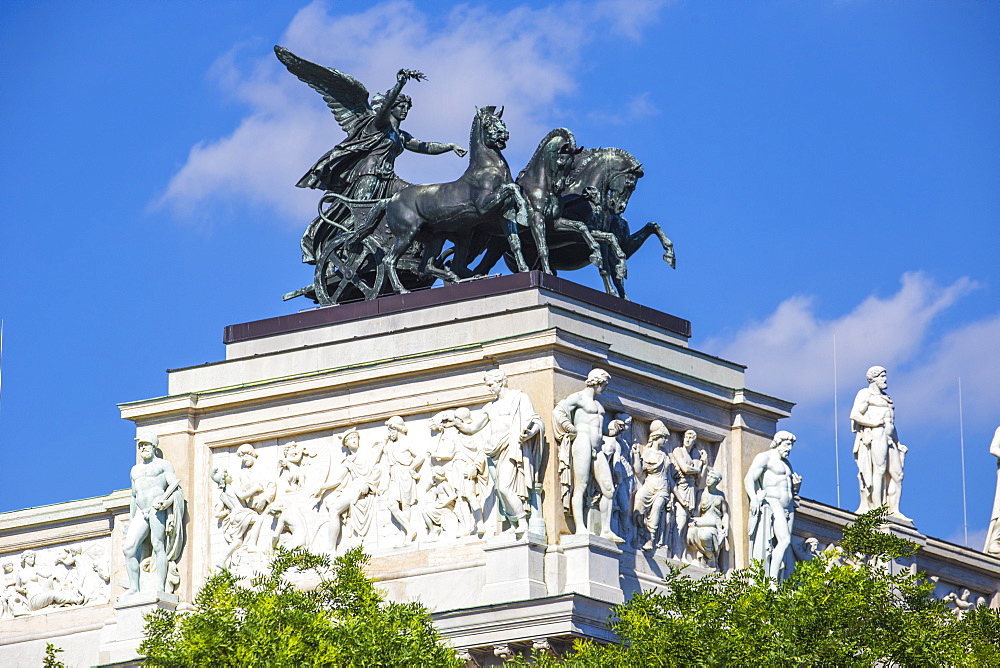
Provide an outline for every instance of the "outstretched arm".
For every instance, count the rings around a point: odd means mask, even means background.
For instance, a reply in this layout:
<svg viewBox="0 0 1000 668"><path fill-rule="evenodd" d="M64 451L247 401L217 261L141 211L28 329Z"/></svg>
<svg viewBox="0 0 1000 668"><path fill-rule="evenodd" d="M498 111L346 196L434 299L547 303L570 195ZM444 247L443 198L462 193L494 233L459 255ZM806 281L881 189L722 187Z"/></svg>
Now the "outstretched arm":
<svg viewBox="0 0 1000 668"><path fill-rule="evenodd" d="M431 155L435 155L453 151L460 157L464 157L467 153L467 150L454 143L424 142L411 137L404 144L405 148L414 152Z"/></svg>

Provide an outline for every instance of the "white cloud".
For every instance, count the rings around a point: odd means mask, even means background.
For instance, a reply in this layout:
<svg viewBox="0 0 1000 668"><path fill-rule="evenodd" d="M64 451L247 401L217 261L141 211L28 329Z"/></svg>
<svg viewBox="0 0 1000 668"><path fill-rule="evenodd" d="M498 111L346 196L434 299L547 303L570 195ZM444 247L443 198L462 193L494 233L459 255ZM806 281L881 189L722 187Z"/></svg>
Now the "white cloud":
<svg viewBox="0 0 1000 668"><path fill-rule="evenodd" d="M413 97L414 107L405 127L418 138L433 141L453 141L465 145L476 105L506 105L504 117L512 136L506 153L513 164L528 156L547 129L547 115L557 100L575 90L574 74L582 53L599 31L637 40L643 27L651 25L664 2L612 0L589 4L574 3L533 9L524 5L504 11L463 5L434 20L411 2L391 1L354 14L334 15L323 2L314 2L297 13L279 43L305 58L343 70L366 84L371 94L391 87L399 67L422 70L430 79L407 84L406 92ZM297 225L313 213L317 195L296 189L293 184L322 153L345 137L318 95L287 72L269 52L244 73L237 65L237 50L219 59L211 73L221 87L252 109L230 136L197 144L157 202L188 218L207 203L266 205ZM402 178L427 182L451 180L460 175L466 163L452 154L437 156L402 155L396 166ZM652 113L650 102L640 97L632 103L634 113Z"/></svg>
<svg viewBox="0 0 1000 668"><path fill-rule="evenodd" d="M926 342L929 326L936 317L975 287L975 283L965 277L943 288L921 273L903 274L900 291L887 298L869 296L848 313L838 318L825 320L815 315L813 297L794 296L781 303L774 313L761 322L751 323L731 336L711 339L704 344L704 350L748 365L747 380L750 387L798 402L807 410L809 403L824 400L831 395L833 384L833 349L836 336L838 377L840 385L856 385L870 365L879 364L893 370L911 361ZM900 387L899 378L893 374L890 378L893 388Z"/></svg>
<svg viewBox="0 0 1000 668"><path fill-rule="evenodd" d="M918 417L924 424L941 423L955 423L957 419L959 378L961 380L963 417L967 428L973 425L992 425L1000 421L1000 313L991 317L955 328L930 345L921 356L921 360L903 373L897 382L894 397L911 419ZM978 444L974 447L985 448L986 443Z"/></svg>
<svg viewBox="0 0 1000 668"><path fill-rule="evenodd" d="M747 382L749 387L796 402L795 417L808 420L827 419L833 390L833 342L836 335L840 411L846 415L855 392L864 386L864 371L874 363L889 369L889 389L910 440L923 428L939 428L943 424L957 423L959 377L962 383L963 415L967 432L981 430L997 421L1000 391L1000 313L976 321L949 326L941 335L932 336L940 327L931 327L957 301L978 286L966 277L943 287L921 273L907 273L902 277L900 290L887 298L871 295L843 316L823 320L815 314L813 297L794 296L786 300L765 320L752 323L732 335L710 339L702 347L707 351L748 365Z"/></svg>

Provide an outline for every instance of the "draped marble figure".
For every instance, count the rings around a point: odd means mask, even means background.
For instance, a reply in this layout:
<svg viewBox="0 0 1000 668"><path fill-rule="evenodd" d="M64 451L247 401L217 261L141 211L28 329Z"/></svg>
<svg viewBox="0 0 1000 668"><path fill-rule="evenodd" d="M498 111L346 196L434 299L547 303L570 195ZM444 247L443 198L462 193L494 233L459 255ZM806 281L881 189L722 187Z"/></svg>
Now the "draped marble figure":
<svg viewBox="0 0 1000 668"><path fill-rule="evenodd" d="M540 506L537 501L538 471L544 427L541 418L535 411L530 398L523 392L509 388L507 376L502 370L496 369L486 373L483 379L488 389L496 398L474 414L469 422L453 418L444 420L444 424L455 427L464 434L473 435L486 430L485 449L489 474L493 481L501 515L510 523L518 536L528 531L526 502L529 498L529 490L533 490L531 512L540 514Z"/></svg>
<svg viewBox="0 0 1000 668"><path fill-rule="evenodd" d="M265 527L270 528L271 519L267 512L268 506L275 500L277 488L274 480L267 479L256 465L258 455L252 444L242 444L236 452L242 465L235 475L222 471L213 471L212 478L220 487L220 507L216 514L222 521L223 535L229 547L217 565L221 567L229 565L232 558L239 550L254 551L260 548L261 535Z"/></svg>
<svg viewBox="0 0 1000 668"><path fill-rule="evenodd" d="M672 556L679 559L686 557L688 544L687 538L688 520L696 514L696 495L700 480L706 469L707 455L703 449L699 450L699 458L692 458L692 450L697 438L697 433L689 429L684 432L682 443L670 449L671 473L674 482L673 489L674 496L672 529L669 543Z"/></svg>
<svg viewBox="0 0 1000 668"><path fill-rule="evenodd" d="M698 505L698 515L691 519L686 538L689 547L693 553L697 554L700 561L708 567L719 570L719 558L723 550L728 547L729 525L730 520L728 503L723 492L717 488L723 477L716 469L710 469L706 476L706 488L703 492Z"/></svg>
<svg viewBox="0 0 1000 668"><path fill-rule="evenodd" d="M340 466L320 488L317 493L322 499L322 506L328 516L328 542L330 550L336 552L341 545L346 531L351 542L359 541L368 534L373 525L377 509L377 494L384 491L388 478L383 460L384 443L378 442L367 448L360 448L361 441L359 432L352 427L340 438L346 454Z"/></svg>
<svg viewBox="0 0 1000 668"><path fill-rule="evenodd" d="M636 513L642 516L648 539L642 547L643 550L652 550L662 542L661 523L667 509L671 491L671 483L669 475L669 456L663 449L670 434L663 422L655 419L650 426L650 432L647 444L640 452L640 467L645 477L636 494L634 506Z"/></svg>

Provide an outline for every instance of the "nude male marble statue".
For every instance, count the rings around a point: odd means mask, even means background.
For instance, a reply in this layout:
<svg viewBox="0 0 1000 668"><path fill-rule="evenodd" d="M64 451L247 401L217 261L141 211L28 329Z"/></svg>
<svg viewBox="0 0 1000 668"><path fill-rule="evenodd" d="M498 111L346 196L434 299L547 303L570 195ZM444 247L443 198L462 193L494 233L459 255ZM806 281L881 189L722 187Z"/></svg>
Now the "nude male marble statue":
<svg viewBox="0 0 1000 668"><path fill-rule="evenodd" d="M593 369L588 375L585 388L563 399L553 411L553 428L560 445L560 462L571 472L570 487L570 511L574 522L576 535L590 533L587 526L586 505L586 496L592 473L593 462L603 442L604 406L596 399L607 387L610 381L610 375L602 369Z"/></svg>
<svg viewBox="0 0 1000 668"><path fill-rule="evenodd" d="M748 525L751 559L761 561L766 575L776 581L790 574L791 569L789 552L798 490L801 484L801 478L795 474L787 460L796 437L789 432L781 430L775 434L768 450L755 456L744 478L745 489L750 501L750 514Z"/></svg>
<svg viewBox="0 0 1000 668"><path fill-rule="evenodd" d="M185 504L179 481L172 465L157 454L157 438L138 437L137 448L142 461L133 466L130 474L132 495L130 505L130 520L123 547L129 584L126 594L133 594L140 591L140 563L147 553L152 552L152 569L155 574L156 591L171 593L167 589L169 569L179 559L184 543L183 521Z"/></svg>
<svg viewBox="0 0 1000 668"><path fill-rule="evenodd" d="M908 449L899 442L894 420L894 408L892 400L886 392L887 385L886 368L873 366L865 373L869 385L857 393L850 415L852 430L856 435L853 452L859 471L858 475L861 499L857 512L861 513L886 505L891 514L902 519L907 519L899 510L901 487L905 454Z"/></svg>

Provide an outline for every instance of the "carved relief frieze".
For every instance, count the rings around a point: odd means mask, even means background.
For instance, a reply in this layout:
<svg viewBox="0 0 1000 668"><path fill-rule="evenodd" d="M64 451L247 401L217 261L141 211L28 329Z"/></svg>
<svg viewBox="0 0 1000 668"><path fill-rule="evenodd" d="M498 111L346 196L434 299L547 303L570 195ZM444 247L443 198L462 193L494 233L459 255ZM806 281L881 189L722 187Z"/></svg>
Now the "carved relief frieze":
<svg viewBox="0 0 1000 668"><path fill-rule="evenodd" d="M21 554L0 555L0 619L52 612L57 609L107 603L111 596L110 537L59 546L25 550Z"/></svg>

